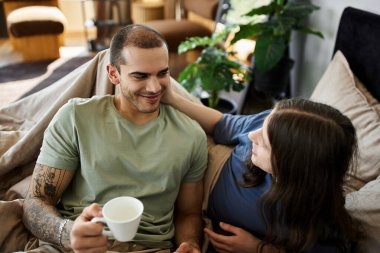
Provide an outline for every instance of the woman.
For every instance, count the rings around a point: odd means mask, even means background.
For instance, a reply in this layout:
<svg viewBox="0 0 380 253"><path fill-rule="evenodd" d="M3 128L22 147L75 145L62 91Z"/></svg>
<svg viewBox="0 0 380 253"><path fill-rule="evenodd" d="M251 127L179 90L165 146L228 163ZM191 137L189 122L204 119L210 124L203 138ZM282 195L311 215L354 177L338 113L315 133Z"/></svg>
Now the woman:
<svg viewBox="0 0 380 253"><path fill-rule="evenodd" d="M217 182L210 195L207 214L212 221L213 231L206 228L205 230L211 242L207 252L351 252L359 234L344 206L345 201L342 188L347 171L354 168L357 146L356 133L351 121L337 110L329 106L301 99L293 99L280 101L273 110L249 116L223 114L215 110L187 100L169 89L163 100L200 123L206 132L213 135L216 143L234 145L234 150L222 169Z"/></svg>

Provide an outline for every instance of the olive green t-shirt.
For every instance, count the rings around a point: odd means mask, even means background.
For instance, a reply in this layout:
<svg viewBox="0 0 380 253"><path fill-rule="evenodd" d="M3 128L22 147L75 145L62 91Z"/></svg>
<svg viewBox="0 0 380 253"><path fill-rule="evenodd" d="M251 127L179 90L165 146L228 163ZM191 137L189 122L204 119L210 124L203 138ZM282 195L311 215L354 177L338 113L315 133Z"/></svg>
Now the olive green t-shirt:
<svg viewBox="0 0 380 253"><path fill-rule="evenodd" d="M58 207L63 216L74 220L84 208L92 203L98 203L102 206L110 199L120 196L132 196L141 200L144 205L144 211L138 231L134 240L149 247L167 248L172 246L171 240L174 236L173 211L175 202L181 183L198 181L202 178L207 165L207 152L206 135L197 123L182 113L169 106L161 104L159 116L145 125L136 125L119 114L113 103L113 96L98 96L88 99L72 99L58 111L45 132L43 144L37 162L44 165L57 168L76 171L73 181L65 191Z"/></svg>

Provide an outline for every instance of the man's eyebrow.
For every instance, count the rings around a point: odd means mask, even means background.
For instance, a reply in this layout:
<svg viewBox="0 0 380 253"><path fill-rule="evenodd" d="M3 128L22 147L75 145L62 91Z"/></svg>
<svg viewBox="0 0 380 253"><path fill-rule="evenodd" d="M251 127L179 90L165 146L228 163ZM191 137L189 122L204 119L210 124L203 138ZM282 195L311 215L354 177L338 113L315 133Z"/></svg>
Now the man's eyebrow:
<svg viewBox="0 0 380 253"><path fill-rule="evenodd" d="M136 71L135 72L131 72L127 74L130 75L147 75L147 76L151 74L151 73ZM167 72L169 71L169 67L166 68L161 70L157 73Z"/></svg>
<svg viewBox="0 0 380 253"><path fill-rule="evenodd" d="M160 69L159 73L164 72L165 72L169 71L169 67L166 68L161 70Z"/></svg>
<svg viewBox="0 0 380 253"><path fill-rule="evenodd" d="M131 72L127 74L129 75L150 75L150 73L136 71L135 72Z"/></svg>

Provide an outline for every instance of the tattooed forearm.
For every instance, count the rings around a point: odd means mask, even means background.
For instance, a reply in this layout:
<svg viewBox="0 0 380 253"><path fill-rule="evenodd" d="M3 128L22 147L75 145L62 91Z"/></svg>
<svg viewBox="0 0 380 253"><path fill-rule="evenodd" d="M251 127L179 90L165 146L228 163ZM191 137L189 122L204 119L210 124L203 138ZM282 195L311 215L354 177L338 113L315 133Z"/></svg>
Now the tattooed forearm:
<svg viewBox="0 0 380 253"><path fill-rule="evenodd" d="M55 206L64 190L72 179L74 172L49 167L37 164L35 168L29 193L24 202L24 213L23 218L25 226L37 237L42 240L57 244L63 243L65 246L69 246L69 235L73 221L67 222L64 228L60 243L58 235L60 223L62 222L62 218Z"/></svg>
<svg viewBox="0 0 380 253"><path fill-rule="evenodd" d="M62 219L58 211L52 206L47 205L46 203L39 199L35 198L27 198L24 202L24 214L23 218L25 226L38 238L51 243L60 244L57 234L59 230L59 226Z"/></svg>

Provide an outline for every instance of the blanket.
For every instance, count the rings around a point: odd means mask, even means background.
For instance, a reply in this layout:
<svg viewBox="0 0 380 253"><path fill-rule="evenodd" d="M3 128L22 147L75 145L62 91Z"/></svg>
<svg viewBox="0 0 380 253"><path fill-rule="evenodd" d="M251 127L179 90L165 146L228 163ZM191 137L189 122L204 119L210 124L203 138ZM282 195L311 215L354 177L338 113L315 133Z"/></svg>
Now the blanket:
<svg viewBox="0 0 380 253"><path fill-rule="evenodd" d="M61 79L49 87L11 104L0 109L0 199L5 200L6 191L13 185L31 174L41 145L44 131L57 110L71 98L76 97L89 97L95 94L101 95L112 93L113 87L105 74L106 65L108 61L103 59L108 57L108 52L105 51L100 53L90 61L75 70L69 75Z"/></svg>

